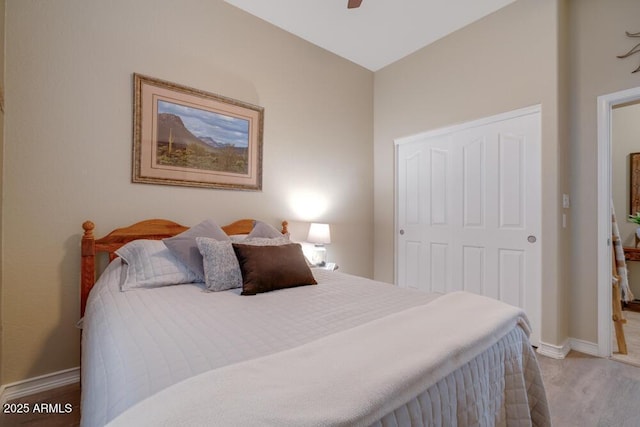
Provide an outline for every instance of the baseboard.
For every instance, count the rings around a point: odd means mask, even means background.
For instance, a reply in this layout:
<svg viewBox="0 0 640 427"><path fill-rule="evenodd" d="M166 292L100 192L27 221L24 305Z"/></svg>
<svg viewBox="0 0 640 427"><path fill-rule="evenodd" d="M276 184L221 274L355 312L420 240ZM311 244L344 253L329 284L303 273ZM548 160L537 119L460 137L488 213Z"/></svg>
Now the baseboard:
<svg viewBox="0 0 640 427"><path fill-rule="evenodd" d="M586 341L574 338L569 338L570 346L571 349L581 353L587 354L592 356L601 357L599 350L598 344L596 343Z"/></svg>
<svg viewBox="0 0 640 427"><path fill-rule="evenodd" d="M594 343L574 338L568 338L561 346L540 342L537 353L550 358L559 359L564 359L571 350L586 354L593 356L600 357L598 345Z"/></svg>
<svg viewBox="0 0 640 427"><path fill-rule="evenodd" d="M559 346L542 342L540 341L537 351L537 353L542 355L548 357L556 359L564 359L571 349L570 340L565 340L563 344Z"/></svg>
<svg viewBox="0 0 640 427"><path fill-rule="evenodd" d="M37 393L76 383L80 381L80 368L77 367L40 376L0 386L0 405L12 400Z"/></svg>

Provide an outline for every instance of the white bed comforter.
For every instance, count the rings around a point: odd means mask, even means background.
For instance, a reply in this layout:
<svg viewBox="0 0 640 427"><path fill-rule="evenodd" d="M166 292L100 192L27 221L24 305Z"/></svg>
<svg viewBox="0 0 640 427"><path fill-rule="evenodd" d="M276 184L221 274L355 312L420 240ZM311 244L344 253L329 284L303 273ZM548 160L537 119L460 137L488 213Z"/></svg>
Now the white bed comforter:
<svg viewBox="0 0 640 427"><path fill-rule="evenodd" d="M537 362L529 345L521 311L498 302L468 294L452 294L441 297L415 292L398 292L395 287L360 278L316 270L319 285L285 290L251 297L239 297L238 292L206 293L196 284L121 293L113 283L120 271L116 263L111 265L90 297L83 335L83 367L82 426L103 425L119 415L112 425L426 425L466 426L521 425L549 425L548 411Z"/></svg>
<svg viewBox="0 0 640 427"><path fill-rule="evenodd" d="M446 295L426 305L413 308L318 340L300 347L204 373L165 390L137 405L114 420L109 426L192 426L211 425L234 426L368 426L403 405L498 342L518 325L528 331L528 324L522 311L486 297L460 292ZM507 422L507 413L497 406L498 411L488 415L487 426ZM522 417L516 421L531 421L531 411L527 403ZM519 391L528 403L526 388L510 389L510 394ZM437 346L424 339L438 336ZM505 396L501 392L492 397L501 399ZM479 411L479 419L485 411Z"/></svg>

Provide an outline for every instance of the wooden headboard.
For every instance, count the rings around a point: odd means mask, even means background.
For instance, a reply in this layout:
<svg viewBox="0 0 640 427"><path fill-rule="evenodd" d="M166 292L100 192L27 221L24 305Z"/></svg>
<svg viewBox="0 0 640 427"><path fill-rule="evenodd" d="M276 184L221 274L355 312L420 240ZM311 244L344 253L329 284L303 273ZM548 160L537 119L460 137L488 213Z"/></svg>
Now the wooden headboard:
<svg viewBox="0 0 640 427"><path fill-rule="evenodd" d="M84 316L85 307L89 293L96 281L96 265L95 261L96 253L107 252L110 261L117 257L115 251L130 241L141 239L148 239L159 240L177 235L190 228L171 221L162 219L150 219L122 228L115 229L104 237L96 239L93 233L95 226L92 221L85 221L82 225L84 232L82 239L81 250L81 316ZM242 219L221 227L228 235L239 234L249 234L254 227L255 219ZM282 221L282 233L287 234L287 221Z"/></svg>

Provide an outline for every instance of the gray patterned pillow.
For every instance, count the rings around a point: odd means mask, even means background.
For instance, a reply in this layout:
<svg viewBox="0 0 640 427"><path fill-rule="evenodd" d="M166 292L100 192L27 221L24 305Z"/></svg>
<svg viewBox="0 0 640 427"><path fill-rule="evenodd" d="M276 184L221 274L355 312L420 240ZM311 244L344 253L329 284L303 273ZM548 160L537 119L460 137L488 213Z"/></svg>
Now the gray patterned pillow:
<svg viewBox="0 0 640 427"><path fill-rule="evenodd" d="M237 288L242 286L242 278L239 264L230 240L220 241L211 238L201 237L196 237L196 242L203 259L205 282L208 289L212 291L222 291L230 289Z"/></svg>

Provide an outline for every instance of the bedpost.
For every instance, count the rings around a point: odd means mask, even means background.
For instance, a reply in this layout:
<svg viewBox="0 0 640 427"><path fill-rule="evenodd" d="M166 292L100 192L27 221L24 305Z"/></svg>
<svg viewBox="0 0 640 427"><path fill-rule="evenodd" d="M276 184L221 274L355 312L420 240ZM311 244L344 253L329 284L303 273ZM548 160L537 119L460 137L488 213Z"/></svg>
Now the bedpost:
<svg viewBox="0 0 640 427"><path fill-rule="evenodd" d="M287 234L288 232L288 222L285 220L283 220L281 224L282 226L281 234Z"/></svg>
<svg viewBox="0 0 640 427"><path fill-rule="evenodd" d="M95 281L95 238L93 234L93 231L95 227L94 223L90 221L85 221L82 225L84 232L81 244L81 317L84 316L84 313L88 295Z"/></svg>

